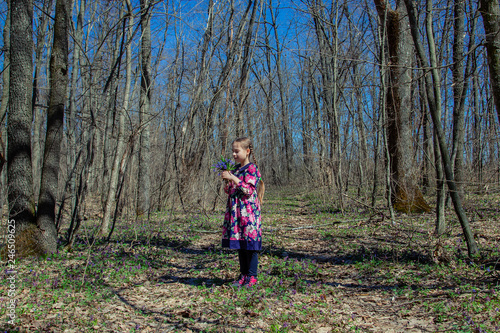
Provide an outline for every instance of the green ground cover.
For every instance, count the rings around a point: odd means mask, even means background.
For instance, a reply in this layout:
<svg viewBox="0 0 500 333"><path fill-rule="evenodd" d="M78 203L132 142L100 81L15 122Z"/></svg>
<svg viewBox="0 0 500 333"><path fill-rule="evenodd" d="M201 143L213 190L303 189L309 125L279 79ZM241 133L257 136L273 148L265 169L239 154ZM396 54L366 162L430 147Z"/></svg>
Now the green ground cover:
<svg viewBox="0 0 500 333"><path fill-rule="evenodd" d="M259 284L253 289L231 287L230 283L238 274L237 253L220 248L220 231L223 209L208 214L158 213L149 221L119 221L110 244L91 237L99 221L89 219L71 252L61 251L44 259L22 259L16 263L16 320L14 326L7 324L5 305L0 311L2 331L37 332L369 332L423 332L427 331L494 332L500 330L500 204L498 196L466 197L467 211L483 257L473 260L468 258L460 227L452 211L447 212L447 233L439 238L433 234L434 218L432 214L414 215L398 215L394 221L346 199L344 213L330 204L323 195L310 190L298 192L284 189L268 191L263 213L264 247L260 259ZM2 272L0 303L5 304L9 301L5 268Z"/></svg>

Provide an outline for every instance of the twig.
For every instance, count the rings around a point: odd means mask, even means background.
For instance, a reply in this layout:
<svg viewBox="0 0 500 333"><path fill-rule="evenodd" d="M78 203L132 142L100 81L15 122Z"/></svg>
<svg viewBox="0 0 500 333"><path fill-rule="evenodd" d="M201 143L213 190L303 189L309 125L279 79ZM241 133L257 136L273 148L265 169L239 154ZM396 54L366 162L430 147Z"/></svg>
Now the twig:
<svg viewBox="0 0 500 333"><path fill-rule="evenodd" d="M386 218L390 218L386 216L384 212L379 209L376 208L362 202L345 194L342 195L354 201L359 204L364 206L382 215Z"/></svg>

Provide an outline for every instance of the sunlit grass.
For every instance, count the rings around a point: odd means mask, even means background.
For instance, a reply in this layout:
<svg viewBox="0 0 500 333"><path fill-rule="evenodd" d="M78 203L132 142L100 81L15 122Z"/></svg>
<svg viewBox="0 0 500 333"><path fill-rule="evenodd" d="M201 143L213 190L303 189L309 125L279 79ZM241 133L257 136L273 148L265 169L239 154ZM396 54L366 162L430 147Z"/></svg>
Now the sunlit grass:
<svg viewBox="0 0 500 333"><path fill-rule="evenodd" d="M108 326L115 330L138 331L160 328L181 332L189 328L209 332L218 332L221 326L228 332L241 331L239 324L271 332L313 332L323 327L331 331L366 331L360 311L368 311L377 324L377 309L385 309L402 318L432 318L433 329L469 332L495 332L500 322L499 272L495 262L500 256L497 230L490 236L479 238L484 258L472 262L466 256L466 247L460 236L459 226L451 214L447 233L439 239L432 234L432 218L428 216L397 216L395 223L373 219L370 213L346 213L310 212L320 207L322 198L312 193L301 196L291 191L284 194L285 201L276 194L268 198L264 220L264 249L260 256L259 284L253 288L232 288L229 283L238 275L237 253L220 248L219 234L223 209L214 214L173 214L159 213L150 221L118 221L110 243L92 238L98 221L90 221L80 234L71 252L60 252L41 259L24 259L18 262L16 325L32 331L73 329L97 332ZM6 290L7 284L3 278L0 287ZM315 228L290 230L311 225ZM6 310L2 307L0 315L5 316Z"/></svg>

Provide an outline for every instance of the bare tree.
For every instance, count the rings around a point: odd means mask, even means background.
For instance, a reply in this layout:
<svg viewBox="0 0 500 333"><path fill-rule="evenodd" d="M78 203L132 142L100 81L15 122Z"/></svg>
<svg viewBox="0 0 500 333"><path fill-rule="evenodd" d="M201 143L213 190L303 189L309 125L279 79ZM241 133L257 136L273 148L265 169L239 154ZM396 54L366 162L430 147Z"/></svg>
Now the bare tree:
<svg viewBox="0 0 500 333"><path fill-rule="evenodd" d="M290 124L290 116L289 103L287 95L287 90L283 69L283 47L280 41L280 36L278 30L278 25L275 11L273 9L273 4L272 0L269 0L269 13L271 17L271 22L270 22L274 36L275 43L274 54L275 58L274 63L278 80L278 86L279 92L281 127L283 135L286 169L285 178L288 183L290 180L292 169L293 152L292 141L292 130Z"/></svg>
<svg viewBox="0 0 500 333"><path fill-rule="evenodd" d="M16 248L21 249L22 240L33 240L32 234L39 234L35 219L35 207L33 191L33 181L31 169L31 133L32 103L31 99L33 70L32 57L33 42L32 35L33 4L32 0L12 0L10 8L11 27L10 34L10 71L9 100L7 124L8 141L7 160L9 219L15 221L16 239ZM35 231L28 234L28 230Z"/></svg>
<svg viewBox="0 0 500 333"><path fill-rule="evenodd" d="M486 46L488 58L489 70L491 85L499 122L500 124L500 32L500 8L498 0L480 0L480 4L481 6L479 10L483 18L483 22L486 36Z"/></svg>
<svg viewBox="0 0 500 333"><path fill-rule="evenodd" d="M427 23L426 29L428 38L430 65L426 57L422 43L419 38L414 4L412 0L405 0L413 39L419 60L423 68L431 68L431 76L426 75L425 78L428 103L439 145L442 161L447 183L456 213L462 227L468 248L468 252L470 256L475 256L479 254L478 248L473 236L467 217L463 208L461 199L458 193L452 170L451 161L447 145L445 139L445 135L442 127L440 115L441 102L440 95L440 78L437 67L436 54L432 26L430 20ZM431 6L431 0L427 0L427 11Z"/></svg>
<svg viewBox="0 0 500 333"><path fill-rule="evenodd" d="M33 89L32 98L33 121L32 150L32 166L35 200L39 194L41 181L41 173L43 161L44 147L44 120L46 123L46 113L47 98L46 94L41 94L43 85L41 81L44 76L44 70L47 70L47 76L50 76L50 67L44 61L46 57L45 51L50 56L52 49L47 45L50 41L52 37L47 28L49 21L49 14L53 8L53 0L43 1L43 8L40 10L38 19L39 23L36 32L37 35L35 49Z"/></svg>
<svg viewBox="0 0 500 333"><path fill-rule="evenodd" d="M338 59L339 53L338 28L340 12L339 3L332 7L326 15L325 12L326 8L322 0L315 0L308 3L309 10L313 20L314 26L314 31L318 42L319 60L319 66L321 74L322 83L321 92L323 113L326 120L325 125L329 130L328 136L329 138L329 171L333 176L329 183L332 181L336 188L339 205L343 210L343 197L342 152L340 132L340 118L338 108L338 88L340 76Z"/></svg>
<svg viewBox="0 0 500 333"><path fill-rule="evenodd" d="M6 126L5 125L9 100L9 90L10 82L9 84L10 68L10 26L11 28L10 19L10 0L7 0L7 14L3 31L4 51L2 82L2 97L0 105L0 124L2 124L0 131L0 184L2 184L0 191L0 211L3 211L6 196L5 187L7 189L4 168L6 162L5 139L6 135L5 130Z"/></svg>
<svg viewBox="0 0 500 333"><path fill-rule="evenodd" d="M126 116L129 110L130 93L132 80L132 45L131 41L134 22L134 16L130 0L125 0L124 5L127 9L128 15L127 19L123 21L123 25L124 29L123 34L122 45L126 40L126 55L125 60L126 72L125 76L126 80L123 98L123 106L117 110L118 126L117 140L114 158L110 175L110 182L106 202L105 202L103 218L101 222L100 231L100 236L106 236L109 231L109 226L113 215L113 211L116 205L119 177L122 165L127 156L124 155L125 147L125 143Z"/></svg>
<svg viewBox="0 0 500 333"><path fill-rule="evenodd" d="M406 18L406 10L399 1L397 7L394 11L385 0L374 0L381 22L385 22L386 26L389 56L389 84L387 94L388 137L391 171L392 202L396 210L406 212L420 212L429 211L430 209L416 183L416 179L411 152L411 130L410 125L411 103L410 68L411 47Z"/></svg>
<svg viewBox="0 0 500 333"><path fill-rule="evenodd" d="M139 148L139 155L137 199L137 205L136 212L138 216L146 215L148 219L151 208L151 184L150 165L151 154L150 150L151 120L152 118L150 109L152 81L151 76L151 11L152 2L149 0L141 0L141 15L140 19L141 31L141 51L140 55L141 71L140 107L139 116L139 125L140 129Z"/></svg>
<svg viewBox="0 0 500 333"><path fill-rule="evenodd" d="M69 68L68 63L68 33L71 4L71 0L57 0L54 27L54 34L52 50L50 62L50 82L49 105L47 113L47 124L43 164L41 180L40 193L37 212L37 225L42 231L42 238L41 243L44 252L51 253L57 251L57 231L55 225L55 212L57 197L59 168L60 166L60 153L63 134L63 129L65 105L67 95L68 77Z"/></svg>
<svg viewBox="0 0 500 333"><path fill-rule="evenodd" d="M74 34L74 38L72 62L71 83L69 88L68 109L68 115L66 118L66 123L67 129L66 133L67 141L67 165L70 169L67 180L68 188L71 198L70 210L73 211L75 209L77 196L74 194L76 190L76 152L78 148L77 145L77 105L78 81L80 65L80 61L83 51L83 21L86 9L86 1L80 1L79 3L75 1L77 14L76 28ZM60 205L64 206L64 199Z"/></svg>
<svg viewBox="0 0 500 333"><path fill-rule="evenodd" d="M245 132L243 124L244 120L244 109L249 93L249 89L247 89L247 85L251 59L252 59L255 46L255 43L251 41L256 39L252 36L254 35L254 26L259 5L257 1L250 1L249 4L252 5L252 11L248 25L244 43L242 47L243 49L238 90L238 99L236 105L236 136L239 137L243 136Z"/></svg>

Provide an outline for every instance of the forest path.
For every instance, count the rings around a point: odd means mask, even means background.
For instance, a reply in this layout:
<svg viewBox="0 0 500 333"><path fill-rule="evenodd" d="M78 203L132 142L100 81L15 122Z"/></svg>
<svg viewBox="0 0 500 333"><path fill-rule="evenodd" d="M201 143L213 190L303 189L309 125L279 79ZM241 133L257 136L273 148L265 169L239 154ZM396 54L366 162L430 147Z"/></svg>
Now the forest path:
<svg viewBox="0 0 500 333"><path fill-rule="evenodd" d="M260 256L259 286L252 289L231 287L230 283L238 274L237 253L220 248L220 227L223 210L213 215L194 215L158 216L147 222L120 222L113 242L97 244L89 251L83 236L73 253L60 253L46 260L25 260L20 263L16 291L17 331L90 332L344 332L352 330L362 332L410 332L473 331L479 328L486 332L498 330L500 300L498 268L490 259L499 254L500 234L495 228L496 210L473 225L478 235L478 241L486 256L483 266L456 257L466 251L456 225L451 227L447 236L440 239L434 238L432 231L432 215L398 216L395 225L388 221L370 219L370 215L357 211L342 215L320 201L298 195L283 196L267 199L264 208L264 249ZM0 287L3 296L8 287L4 280ZM5 323L0 328L8 331L13 328Z"/></svg>

